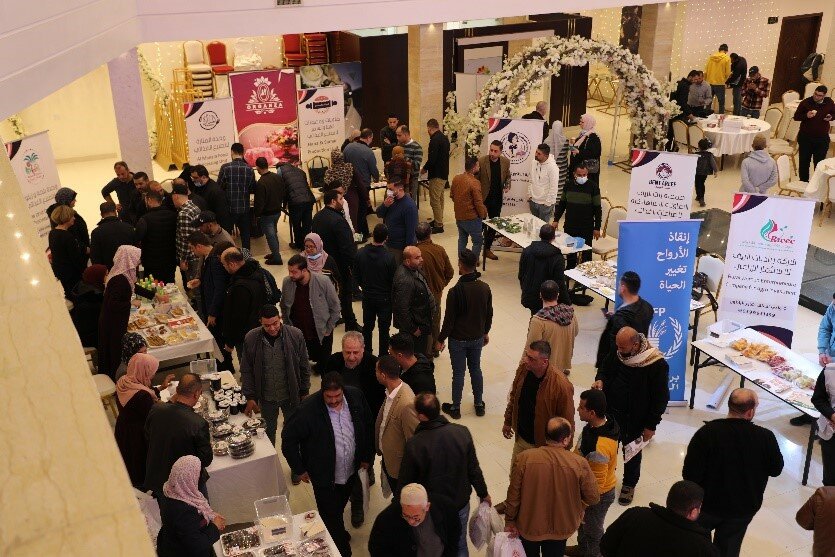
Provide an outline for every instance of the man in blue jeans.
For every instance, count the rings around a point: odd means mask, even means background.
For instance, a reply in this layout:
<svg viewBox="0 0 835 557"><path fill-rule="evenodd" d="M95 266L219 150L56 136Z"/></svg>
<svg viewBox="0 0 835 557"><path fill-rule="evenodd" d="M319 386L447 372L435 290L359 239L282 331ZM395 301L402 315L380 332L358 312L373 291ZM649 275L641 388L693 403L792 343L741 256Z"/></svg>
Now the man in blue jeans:
<svg viewBox="0 0 835 557"><path fill-rule="evenodd" d="M482 228L482 221L488 217L487 209L483 201L481 184L478 178L480 168L478 159L470 156L465 162L465 172L454 177L451 184L450 196L453 201L455 215L458 232L458 253L462 252L467 246L468 237L472 239L472 251L478 256L481 252L483 243Z"/></svg>
<svg viewBox="0 0 835 557"><path fill-rule="evenodd" d="M225 193L229 208L229 222L221 224L232 235L234 225L238 227L241 238L241 247L250 249L250 194L255 190L255 177L253 171L243 158L244 148L241 143L234 143L231 147L231 161L222 165L218 175L218 183Z"/></svg>
<svg viewBox="0 0 835 557"><path fill-rule="evenodd" d="M283 263L280 253L277 226L287 195L287 188L285 182L275 173L270 171L268 163L265 157L259 157L256 161L256 167L260 177L255 185L254 206L254 214L265 237L271 253L266 258L266 265L282 265Z"/></svg>
<svg viewBox="0 0 835 557"><path fill-rule="evenodd" d="M457 284L449 291L446 301L446 311L436 347L441 352L444 348L444 341L449 337L450 356L453 372L452 403L442 403L442 411L454 419L460 419L461 415L460 408L466 367L469 367L475 407L476 416L485 416L485 405L482 399L483 383L480 361L482 348L488 343L493 314L491 289L488 284L478 279L481 275L476 270L478 257L474 252L465 249L460 253L458 263L460 278Z"/></svg>

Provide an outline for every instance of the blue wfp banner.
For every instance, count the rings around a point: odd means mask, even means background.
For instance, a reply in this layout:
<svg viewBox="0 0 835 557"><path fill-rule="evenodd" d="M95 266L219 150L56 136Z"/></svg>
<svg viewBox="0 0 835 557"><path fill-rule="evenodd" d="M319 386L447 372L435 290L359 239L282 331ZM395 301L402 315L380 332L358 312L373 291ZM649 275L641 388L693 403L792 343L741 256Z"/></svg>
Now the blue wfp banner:
<svg viewBox="0 0 835 557"><path fill-rule="evenodd" d="M692 284L695 267L695 259L700 220L662 221L621 221L619 230L617 276L617 285L624 272L632 270L641 277L640 296L653 305L655 314L648 331L648 338L664 355L670 367L669 379L670 401L685 401L685 376L687 361L687 342ZM616 297L616 307L620 307L622 300Z"/></svg>

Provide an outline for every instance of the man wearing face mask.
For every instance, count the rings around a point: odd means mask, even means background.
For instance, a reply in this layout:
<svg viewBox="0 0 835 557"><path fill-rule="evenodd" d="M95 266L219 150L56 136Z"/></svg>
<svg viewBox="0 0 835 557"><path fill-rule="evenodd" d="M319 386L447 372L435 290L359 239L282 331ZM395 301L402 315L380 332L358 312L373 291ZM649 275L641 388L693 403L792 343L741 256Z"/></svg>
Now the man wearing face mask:
<svg viewBox="0 0 835 557"><path fill-rule="evenodd" d="M587 245L591 246L593 240L600 237L602 214L600 189L598 183L589 177L589 172L585 165L581 163L574 170L573 174L567 181L555 210L553 226L556 230L560 218L565 214L565 220L563 229L566 234L577 237L582 237ZM566 269L575 268L577 261L577 254L569 254L567 258Z"/></svg>
<svg viewBox="0 0 835 557"><path fill-rule="evenodd" d="M624 327L616 334L617 357L599 369L591 388L604 390L610 413L620 427L621 442L625 445L641 437L647 442L652 438L666 408L669 398L668 381L669 367L661 352L649 344L646 337L631 327ZM625 506L631 504L640 475L641 451L624 465L624 477L618 502Z"/></svg>
<svg viewBox="0 0 835 557"><path fill-rule="evenodd" d="M418 212L417 207L413 199L405 193L403 181L388 182L386 196L383 202L376 210L377 215L388 228L388 238L386 244L394 256L398 265L402 262L404 248L416 244L416 237L415 233L418 219Z"/></svg>
<svg viewBox="0 0 835 557"><path fill-rule="evenodd" d="M826 86L820 85L815 90L812 96L801 101L793 116L794 120L801 122L797 137L799 149L799 159L798 176L800 181L808 182L810 164L813 160L815 166L826 157L830 141L830 126L835 114L835 103L832 98L826 96L828 90Z"/></svg>

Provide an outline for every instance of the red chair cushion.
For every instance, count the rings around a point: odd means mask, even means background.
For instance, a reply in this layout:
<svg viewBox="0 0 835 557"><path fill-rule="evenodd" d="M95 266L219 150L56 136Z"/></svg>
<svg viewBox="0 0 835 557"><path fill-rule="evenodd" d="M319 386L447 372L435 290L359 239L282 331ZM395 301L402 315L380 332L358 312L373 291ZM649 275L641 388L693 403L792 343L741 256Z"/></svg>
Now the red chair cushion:
<svg viewBox="0 0 835 557"><path fill-rule="evenodd" d="M214 66L226 65L227 61L226 56L226 50L225 43L214 41L207 45L206 49L209 57L209 63Z"/></svg>
<svg viewBox="0 0 835 557"><path fill-rule="evenodd" d="M223 64L222 64L212 66L212 71L217 74L224 74L232 72L234 69L234 67L229 65Z"/></svg>
<svg viewBox="0 0 835 557"><path fill-rule="evenodd" d="M301 36L298 34L291 34L289 35L283 35L283 47L285 54L295 54L300 52L301 48Z"/></svg>

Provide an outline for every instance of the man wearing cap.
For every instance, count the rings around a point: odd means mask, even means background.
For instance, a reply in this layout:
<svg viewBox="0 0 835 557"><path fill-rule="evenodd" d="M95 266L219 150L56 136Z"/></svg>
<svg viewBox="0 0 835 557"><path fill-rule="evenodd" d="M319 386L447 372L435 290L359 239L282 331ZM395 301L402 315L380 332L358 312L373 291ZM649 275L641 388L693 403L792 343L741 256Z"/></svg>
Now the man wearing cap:
<svg viewBox="0 0 835 557"><path fill-rule="evenodd" d="M218 223L218 219L215 213L209 210L199 212L200 213L193 223L193 225L208 237L213 246L223 242L227 242L234 243L230 234Z"/></svg>
<svg viewBox="0 0 835 557"><path fill-rule="evenodd" d="M216 182L209 177L209 173L205 166L201 165L197 165L190 168L190 178L193 186L191 190L194 196L201 198L207 203L205 209L213 212L220 223L224 223L228 221L229 213L228 203L224 193Z"/></svg>
<svg viewBox="0 0 835 557"><path fill-rule="evenodd" d="M128 223L121 221L118 217L115 203L108 201L100 205L101 220L90 235L90 256L92 264L103 264L110 269L113 265L113 256L120 245L134 245L136 241L134 227Z"/></svg>
<svg viewBox="0 0 835 557"><path fill-rule="evenodd" d="M399 501L395 500L377 516L370 534L368 548L371 557L404 557L433 556L454 557L459 554L458 544L461 528L457 513L450 501L441 496L433 495L431 503L426 490L421 484L411 483L401 489Z"/></svg>
<svg viewBox="0 0 835 557"><path fill-rule="evenodd" d="M279 249L279 240L277 232L277 225L281 215L281 211L286 202L287 190L285 182L278 177L276 173L270 171L266 157L258 157L256 164L257 171L260 176L255 186L254 205L254 215L261 229L265 236L271 253L266 258L266 265L283 265Z"/></svg>
<svg viewBox="0 0 835 557"><path fill-rule="evenodd" d="M763 100L769 96L770 88L770 84L768 79L760 74L760 69L756 66L752 66L748 72L748 77L745 81L742 87L742 105L740 115L752 118L759 118Z"/></svg>
<svg viewBox="0 0 835 557"><path fill-rule="evenodd" d="M87 226L85 221L82 217L74 208L76 204L77 192L67 187L63 187L58 189L55 195L55 203L48 208L46 213L49 220L51 228L55 228L56 224L51 220L50 216L53 210L61 205L65 205L73 209L75 213L75 223L67 230L72 233L78 243L80 250L85 254L89 254L90 239ZM86 255L84 265L86 266Z"/></svg>
<svg viewBox="0 0 835 557"><path fill-rule="evenodd" d="M176 235L176 243L177 259L183 278L183 284L187 283L190 279L199 278L201 261L194 255L189 246L188 237L197 229L194 225L194 221L200 215L200 210L189 198L189 188L184 184L175 184L172 189L172 199L177 212Z"/></svg>

